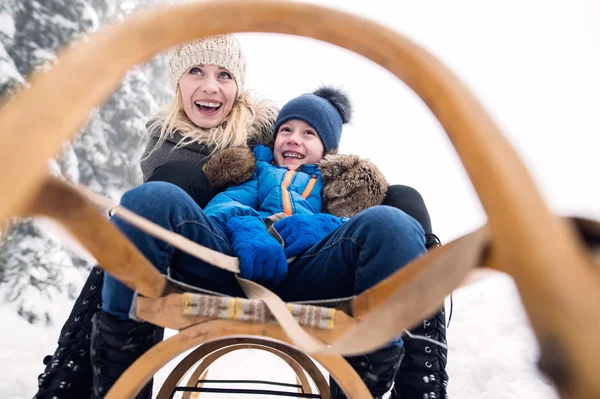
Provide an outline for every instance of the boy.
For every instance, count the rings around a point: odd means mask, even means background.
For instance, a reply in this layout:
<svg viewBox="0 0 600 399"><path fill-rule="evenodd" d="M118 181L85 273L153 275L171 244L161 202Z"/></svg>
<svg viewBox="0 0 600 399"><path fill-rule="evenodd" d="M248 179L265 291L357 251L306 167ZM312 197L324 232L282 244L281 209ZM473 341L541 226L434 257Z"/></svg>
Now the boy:
<svg viewBox="0 0 600 399"><path fill-rule="evenodd" d="M314 92L302 95L291 100L282 107L275 124L274 133L274 149L264 146L255 147L254 153L257 160L254 174L251 179L237 186L231 187L215 197L205 208L205 213L224 229L235 253L240 259L241 276L254 281L278 285L285 278L287 271L287 258L291 258L307 249L341 225L344 220L332 215L322 213L322 192L323 184L318 164L326 154L336 152L340 141L343 125L350 121L352 111L349 99L342 91L327 87L322 87ZM274 224L276 232L273 236L269 233L263 220L275 216L279 219L281 212L287 216ZM276 238L284 242L284 249Z"/></svg>

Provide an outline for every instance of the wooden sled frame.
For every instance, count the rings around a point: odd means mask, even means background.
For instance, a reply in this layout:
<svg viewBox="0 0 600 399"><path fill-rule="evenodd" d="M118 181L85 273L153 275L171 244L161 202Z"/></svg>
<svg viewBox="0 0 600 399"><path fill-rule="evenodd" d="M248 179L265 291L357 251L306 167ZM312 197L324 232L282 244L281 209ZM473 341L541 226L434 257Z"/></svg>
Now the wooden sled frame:
<svg viewBox="0 0 600 399"><path fill-rule="evenodd" d="M563 398L594 398L600 390L600 381L597 377L600 342L596 337L600 328L600 276L592 257L571 224L551 213L518 157L479 103L449 70L423 49L397 33L359 17L315 5L269 1L238 0L194 3L144 12L130 18L127 23L107 28L89 40L65 51L54 69L33 79L30 89L21 93L0 111L0 182L0 221L19 215L40 214L52 216L72 232L109 272L146 297L150 308L171 294L166 280L76 191L47 177L46 160L57 153L63 141L71 137L82 125L91 109L107 99L129 68L180 42L202 36L232 32L269 32L294 34L326 41L363 55L394 73L420 96L441 123L459 155L488 216L489 226L419 259L353 301L354 319L340 312L335 330L306 330L346 354L353 352L343 345L346 336L366 336L366 321L375 321L391 329L407 327L432 311L469 272L461 263L486 265L508 273L515 281L543 354L539 366L551 376ZM266 337L289 343L288 337L279 325L213 320L187 326L178 335L154 347L128 370L109 393L108 398L133 397L158 368L179 353L198 344L224 337ZM352 399L370 396L348 364L336 353L314 354ZM174 324L164 316L148 310L147 320L161 324ZM21 142L37 143L14 152L15 132ZM360 349L371 348L386 337L377 337ZM381 316L392 311L400 322ZM29 118L31 108L40 111L37 118Z"/></svg>
<svg viewBox="0 0 600 399"><path fill-rule="evenodd" d="M191 374L186 385L188 387L197 386L198 380L203 378L214 361L231 352L243 349L259 349L276 355L286 362L296 374L296 383L302 387L298 392L312 393L312 388L306 374L312 379L323 399L329 399L329 384L313 361L305 354L292 348L273 342L255 338L227 338L201 345L182 360L170 374L161 387L156 399L168 399L175 388L182 380L186 372L200 360L198 365ZM182 399L190 399L190 392L183 393Z"/></svg>

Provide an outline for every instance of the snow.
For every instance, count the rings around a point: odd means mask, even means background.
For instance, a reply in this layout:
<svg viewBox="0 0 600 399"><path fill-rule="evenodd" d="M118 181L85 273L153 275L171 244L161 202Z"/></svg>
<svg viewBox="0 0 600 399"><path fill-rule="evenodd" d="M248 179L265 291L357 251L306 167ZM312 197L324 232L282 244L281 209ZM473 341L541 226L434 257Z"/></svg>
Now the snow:
<svg viewBox="0 0 600 399"><path fill-rule="evenodd" d="M10 15L6 13L0 13L0 34L3 34L12 39L14 37L15 31L15 25L14 18Z"/></svg>
<svg viewBox="0 0 600 399"><path fill-rule="evenodd" d="M77 31L79 27L77 23L69 20L59 14L54 14L51 18L52 23L61 28L68 29L70 29L74 31Z"/></svg>
<svg viewBox="0 0 600 399"><path fill-rule="evenodd" d="M494 275L453 292L453 315L448 331L449 351L449 362L448 371L450 375L449 392L451 397L465 399L473 398L504 399L524 397L531 399L552 399L558 397L551 385L537 372L535 364L538 354L538 348L531 331L512 280L504 275ZM0 384L0 397L16 399L31 398L35 392L37 375L43 371L42 358L53 352L61 326L59 322L50 327L29 324L6 307L0 307L0 317L8 328L0 344L0 359L11 359L1 366L2 378L9 383ZM227 355L211 367L208 378L220 379L229 378L270 380L291 383L295 382L291 370L274 356L257 350L245 350ZM58 321L66 319L72 303L66 298L57 297L52 302L52 318ZM155 376L155 395L176 363L172 361ZM223 398L248 398L242 395L222 395ZM166 336L173 335L173 331L167 331Z"/></svg>
<svg viewBox="0 0 600 399"><path fill-rule="evenodd" d="M37 48L32 52L34 57L42 61L49 62L53 62L57 60L57 57L55 53L41 48Z"/></svg>
<svg viewBox="0 0 600 399"><path fill-rule="evenodd" d="M49 328L42 326L30 324L14 312L10 307L2 306L0 310L0 317L3 322L3 338L0 344L0 357L3 361L1 369L0 397L10 399L32 398L37 390L37 375L43 371L42 359L47 354L52 353L61 327L57 323ZM73 302L65 297L56 297L50 301L57 320L66 320Z"/></svg>
<svg viewBox="0 0 600 399"><path fill-rule="evenodd" d="M82 14L82 20L85 20L90 21L91 25L90 31L94 31L98 29L100 27L100 23L99 18L97 13L89 4L85 3L84 4L84 10Z"/></svg>
<svg viewBox="0 0 600 399"><path fill-rule="evenodd" d="M0 86L7 82L12 80L16 81L20 83L24 83L26 81L23 77L18 71L12 59L8 54L4 45L0 42Z"/></svg>
<svg viewBox="0 0 600 399"><path fill-rule="evenodd" d="M450 377L449 394L456 398L515 398L519 397L536 398L557 398L555 391L537 370L535 365L539 354L539 348L530 327L513 282L508 276L498 274L479 281L472 286L457 290L453 296L454 310L448 333L448 339L450 347L448 370Z"/></svg>

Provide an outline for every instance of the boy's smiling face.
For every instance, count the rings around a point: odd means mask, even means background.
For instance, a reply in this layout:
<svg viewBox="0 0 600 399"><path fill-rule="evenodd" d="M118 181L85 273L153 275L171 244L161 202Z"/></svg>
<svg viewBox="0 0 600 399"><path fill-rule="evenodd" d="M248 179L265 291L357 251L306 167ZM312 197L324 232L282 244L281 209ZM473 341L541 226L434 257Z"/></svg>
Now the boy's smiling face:
<svg viewBox="0 0 600 399"><path fill-rule="evenodd" d="M281 124L277 133L274 148L274 156L276 163L280 166L287 166L291 170L296 170L301 164L316 164L322 160L324 155L324 147L315 129L311 125L301 120L293 119Z"/></svg>

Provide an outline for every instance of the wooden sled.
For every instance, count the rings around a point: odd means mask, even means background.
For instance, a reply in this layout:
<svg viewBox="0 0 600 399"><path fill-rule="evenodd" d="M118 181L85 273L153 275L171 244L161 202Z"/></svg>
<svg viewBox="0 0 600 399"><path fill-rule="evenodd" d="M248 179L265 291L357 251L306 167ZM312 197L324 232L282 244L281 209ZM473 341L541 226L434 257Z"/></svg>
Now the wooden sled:
<svg viewBox="0 0 600 399"><path fill-rule="evenodd" d="M136 316L141 319L180 330L179 334L155 346L131 366L108 394L109 398L132 398L159 368L179 354L200 344L205 357L238 339L281 352L307 370L298 350L309 354L330 372L349 398L370 398L365 386L342 356L369 352L431 313L476 267L488 267L510 274L515 282L541 348L540 368L551 377L563 398L596 398L600 389L600 380L597 376L600 354L600 274L591 249L599 243L600 227L595 222L563 219L550 212L525 168L483 108L452 73L426 51L399 34L367 20L338 11L312 5L271 1L239 1L194 3L140 13L124 23L104 30L89 40L65 51L53 71L34 77L30 89L21 93L0 111L0 221L19 215L47 215L58 221L94 255L102 267L138 292ZM182 41L227 32L269 32L295 34L322 40L349 49L370 59L397 75L423 99L443 126L463 162L490 221L488 225L418 259L373 288L347 302L346 309L334 311L330 329L300 326L282 302L250 284L250 295L267 306L278 322L255 322L182 314L183 294L174 283L165 278L99 213L85 195L67 184L48 177L46 162L81 126L91 109L106 100L129 68ZM235 269L235 260L208 254L213 263L226 264ZM15 132L19 132L19 142L37 143L14 151ZM326 387L314 380L323 397L327 397ZM37 118L30 118L30 109L39 110Z"/></svg>
<svg viewBox="0 0 600 399"><path fill-rule="evenodd" d="M276 355L286 362L296 374L296 381L298 388L298 393L307 394L313 394L313 390L307 376L311 378L323 399L329 399L329 387L328 382L314 363L307 355L299 351L275 342L254 338L226 338L202 345L192 352L178 364L165 381L157 395L157 399L169 399L186 372L194 366L200 360L199 364L193 370L185 387L197 387L199 382L206 373L214 361L231 352L243 349L259 349ZM191 392L186 392L182 395L182 399L190 399Z"/></svg>

